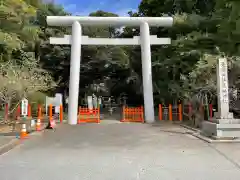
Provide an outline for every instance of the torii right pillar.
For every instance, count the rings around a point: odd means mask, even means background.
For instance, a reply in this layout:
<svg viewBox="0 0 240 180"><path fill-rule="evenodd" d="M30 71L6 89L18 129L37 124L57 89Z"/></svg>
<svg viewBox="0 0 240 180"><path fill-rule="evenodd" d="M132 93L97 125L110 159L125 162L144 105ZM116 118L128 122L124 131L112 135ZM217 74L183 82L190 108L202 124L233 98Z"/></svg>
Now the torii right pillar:
<svg viewBox="0 0 240 180"><path fill-rule="evenodd" d="M218 58L217 69L217 85L218 95L217 93L218 99L218 112L216 112L213 118L208 121L204 121L202 125L202 131L203 135L217 139L226 138L239 138L240 136L240 120L234 118L232 113L230 112L229 111L229 103L228 82L228 70L227 59L225 58L220 58L219 60Z"/></svg>
<svg viewBox="0 0 240 180"><path fill-rule="evenodd" d="M147 22L143 22L140 26L140 32L141 48L142 70L143 86L144 104L145 118L145 122L148 123L152 123L155 121L154 110L153 94L152 79L152 73L151 54L150 35L150 33L149 26Z"/></svg>

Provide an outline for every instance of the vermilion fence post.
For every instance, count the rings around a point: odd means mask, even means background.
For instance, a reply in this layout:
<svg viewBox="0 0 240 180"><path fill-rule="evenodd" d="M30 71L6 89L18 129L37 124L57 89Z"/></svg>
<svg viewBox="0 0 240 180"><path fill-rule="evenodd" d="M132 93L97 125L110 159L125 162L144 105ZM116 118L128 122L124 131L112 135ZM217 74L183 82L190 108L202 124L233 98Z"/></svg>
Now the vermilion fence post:
<svg viewBox="0 0 240 180"><path fill-rule="evenodd" d="M163 119L162 110L162 104L159 104L159 120L162 120Z"/></svg>
<svg viewBox="0 0 240 180"><path fill-rule="evenodd" d="M20 105L18 105L16 113L16 119L19 120L20 118L21 110Z"/></svg>
<svg viewBox="0 0 240 180"><path fill-rule="evenodd" d="M141 118L143 124L144 122L144 108L145 107L141 106Z"/></svg>
<svg viewBox="0 0 240 180"><path fill-rule="evenodd" d="M169 104L169 120L172 121L173 120L172 117L172 104Z"/></svg>
<svg viewBox="0 0 240 180"><path fill-rule="evenodd" d="M212 104L209 104L209 109L210 121L212 119L213 115L213 108Z"/></svg>
<svg viewBox="0 0 240 180"><path fill-rule="evenodd" d="M38 105L38 119L42 119L42 110L41 105Z"/></svg>
<svg viewBox="0 0 240 180"><path fill-rule="evenodd" d="M123 106L122 109L122 120L121 118L120 122L124 122L125 118L125 106Z"/></svg>
<svg viewBox="0 0 240 180"><path fill-rule="evenodd" d="M179 120L180 121L182 121L182 106L181 102L178 106Z"/></svg>
<svg viewBox="0 0 240 180"><path fill-rule="evenodd" d="M28 110L27 114L28 118L31 118L31 106L32 105L28 104Z"/></svg>
<svg viewBox="0 0 240 180"><path fill-rule="evenodd" d="M62 123L63 119L63 107L64 106L60 105L60 109L59 116L60 123Z"/></svg>
<svg viewBox="0 0 240 180"><path fill-rule="evenodd" d="M49 121L51 122L53 120L52 113L52 104L50 104L49 107Z"/></svg>
<svg viewBox="0 0 240 180"><path fill-rule="evenodd" d="M79 107L78 110L78 124L80 124L80 119L81 107Z"/></svg>
<svg viewBox="0 0 240 180"><path fill-rule="evenodd" d="M97 112L97 123L100 123L100 107L98 105Z"/></svg>

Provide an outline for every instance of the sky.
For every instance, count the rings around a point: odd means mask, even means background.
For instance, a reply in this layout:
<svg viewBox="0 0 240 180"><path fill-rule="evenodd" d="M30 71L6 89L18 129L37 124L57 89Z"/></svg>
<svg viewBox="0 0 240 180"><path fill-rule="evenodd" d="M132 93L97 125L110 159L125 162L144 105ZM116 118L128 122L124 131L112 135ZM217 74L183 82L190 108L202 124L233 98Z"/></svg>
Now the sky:
<svg viewBox="0 0 240 180"><path fill-rule="evenodd" d="M127 16L127 12L129 11L133 11L133 12L137 11L139 5L141 0L54 0L55 3L63 5L66 11L71 13L74 15L88 16L90 14L88 13L94 12L98 10L101 10L118 14L120 16Z"/></svg>

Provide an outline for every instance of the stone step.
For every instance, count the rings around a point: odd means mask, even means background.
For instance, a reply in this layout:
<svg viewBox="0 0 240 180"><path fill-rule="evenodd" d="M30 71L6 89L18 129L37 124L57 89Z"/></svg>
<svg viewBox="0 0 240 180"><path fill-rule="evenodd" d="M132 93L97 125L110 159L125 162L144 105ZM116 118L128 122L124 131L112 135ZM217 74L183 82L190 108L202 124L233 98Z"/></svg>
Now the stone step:
<svg viewBox="0 0 240 180"><path fill-rule="evenodd" d="M202 124L202 131L203 135L210 136L208 137L223 138L239 138L240 136L240 124L219 124L207 121L204 121Z"/></svg>

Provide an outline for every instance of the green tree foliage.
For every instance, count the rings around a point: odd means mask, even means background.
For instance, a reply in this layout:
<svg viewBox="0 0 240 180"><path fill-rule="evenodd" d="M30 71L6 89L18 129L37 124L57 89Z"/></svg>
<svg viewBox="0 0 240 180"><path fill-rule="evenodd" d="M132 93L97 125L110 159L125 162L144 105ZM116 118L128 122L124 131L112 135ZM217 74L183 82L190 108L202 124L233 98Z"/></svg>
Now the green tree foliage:
<svg viewBox="0 0 240 180"><path fill-rule="evenodd" d="M158 37L172 37L172 44L163 46L152 46L152 59L153 81L155 104L162 102L173 102L178 99L195 99L202 100L210 91L213 96L216 91L216 77L215 73L217 58L224 56L228 58L229 62L229 77L231 87L239 87L239 57L240 23L239 14L240 2L231 0L142 0L136 12L129 12L129 16L163 16L170 15L174 17L174 25L170 28L151 28L151 34L158 35ZM46 23L46 16L60 16L69 15L62 6L57 5L53 3L44 3L40 0L2 0L3 4L0 8L0 15L1 19L0 28L0 39L1 43L0 47L1 63L10 59L19 64L23 61L35 61L39 62L39 66L49 72L58 86L53 92L59 91L67 94L68 90L69 76L70 48L67 46L49 45L49 37L60 37L66 34L71 34L71 29L60 27L49 27ZM108 93L117 97L123 92L129 95L129 97L142 97L142 82L141 51L140 47L124 46L83 46L82 51L82 57L80 89L80 95L93 92L89 88L91 84L103 82L107 85ZM114 27L101 26L97 27L83 27L83 34L91 37L124 38L129 38L139 35L139 27ZM105 17L119 15L109 12L99 11L90 13L89 16L98 16ZM29 52L34 52L34 58L29 58Z"/></svg>
<svg viewBox="0 0 240 180"><path fill-rule="evenodd" d="M55 86L56 84L52 79L51 75L46 71L39 66L39 61L36 57L36 45L40 40L41 28L35 24L36 17L39 6L41 2L40 1L14 0L2 0L0 8L0 15L1 19L0 28L0 72L1 85L0 86L0 98L1 102L8 103L11 109L12 103L20 100L24 97L28 96L32 93L39 91L45 91Z"/></svg>

